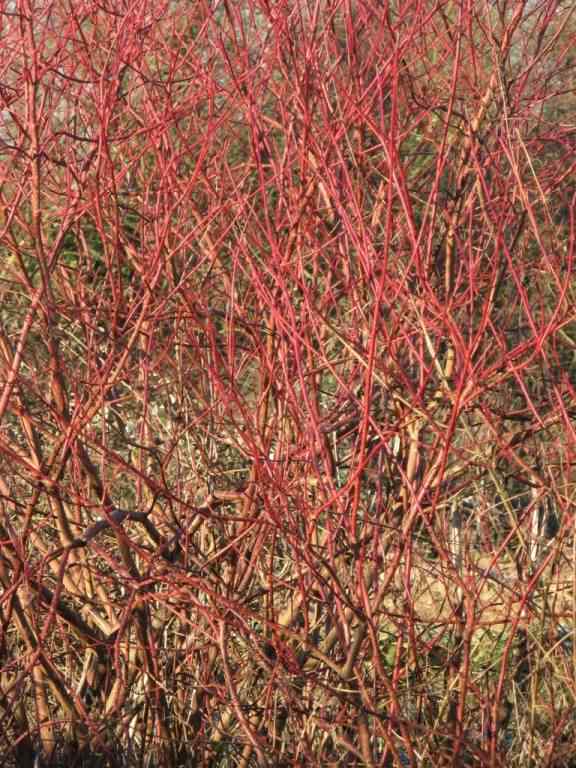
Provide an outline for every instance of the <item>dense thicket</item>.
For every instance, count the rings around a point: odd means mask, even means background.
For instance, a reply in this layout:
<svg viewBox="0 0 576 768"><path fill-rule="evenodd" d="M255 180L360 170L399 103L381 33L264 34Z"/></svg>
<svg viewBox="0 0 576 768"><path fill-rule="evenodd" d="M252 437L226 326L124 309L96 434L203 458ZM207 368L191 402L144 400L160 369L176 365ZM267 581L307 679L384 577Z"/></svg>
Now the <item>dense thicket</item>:
<svg viewBox="0 0 576 768"><path fill-rule="evenodd" d="M15 0L2 6L0 36L0 754L5 765L216 766L568 766L576 764L574 546L576 414L575 146L574 64L576 9L560 0L374 2L370 0L168 1Z"/></svg>

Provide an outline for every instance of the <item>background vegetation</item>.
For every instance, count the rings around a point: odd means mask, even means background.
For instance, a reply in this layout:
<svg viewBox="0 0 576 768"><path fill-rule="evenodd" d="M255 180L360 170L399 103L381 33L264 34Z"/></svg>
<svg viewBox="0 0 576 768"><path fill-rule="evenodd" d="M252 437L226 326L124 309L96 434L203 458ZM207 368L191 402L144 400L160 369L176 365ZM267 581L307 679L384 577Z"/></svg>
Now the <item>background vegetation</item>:
<svg viewBox="0 0 576 768"><path fill-rule="evenodd" d="M0 752L4 765L91 766L576 766L575 450L576 446L575 93L576 7L560 0L416 0L386 3L369 0L118 0L11 0L0 13Z"/></svg>

